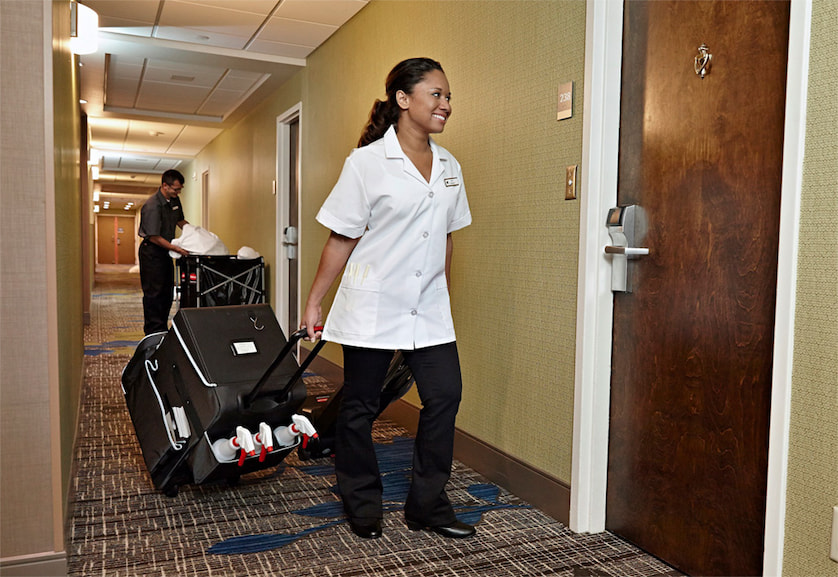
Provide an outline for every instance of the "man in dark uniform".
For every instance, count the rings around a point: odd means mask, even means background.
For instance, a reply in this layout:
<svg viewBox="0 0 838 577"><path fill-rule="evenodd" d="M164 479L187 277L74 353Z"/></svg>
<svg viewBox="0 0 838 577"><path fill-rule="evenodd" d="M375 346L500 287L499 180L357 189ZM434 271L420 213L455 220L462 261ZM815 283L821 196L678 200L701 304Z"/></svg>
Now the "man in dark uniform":
<svg viewBox="0 0 838 577"><path fill-rule="evenodd" d="M173 301L174 281L174 266L169 251L174 251L188 257L188 251L170 243L175 237L176 226L182 228L186 223L179 197L184 184L184 177L179 171L171 169L163 173L160 187L155 194L148 199L142 207L139 234L143 239L138 251L140 268L141 285L143 290L144 334L167 331L168 327L168 316Z"/></svg>

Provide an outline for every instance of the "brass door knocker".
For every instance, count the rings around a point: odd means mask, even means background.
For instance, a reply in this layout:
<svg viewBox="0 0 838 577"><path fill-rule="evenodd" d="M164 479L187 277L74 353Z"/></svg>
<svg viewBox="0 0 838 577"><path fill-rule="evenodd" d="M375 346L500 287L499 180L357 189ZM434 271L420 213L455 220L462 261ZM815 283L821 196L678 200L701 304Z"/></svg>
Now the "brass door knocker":
<svg viewBox="0 0 838 577"><path fill-rule="evenodd" d="M695 58L695 62L694 66L696 74L702 79L710 72L712 58L712 54L710 53L706 44L702 44L698 49L699 54Z"/></svg>

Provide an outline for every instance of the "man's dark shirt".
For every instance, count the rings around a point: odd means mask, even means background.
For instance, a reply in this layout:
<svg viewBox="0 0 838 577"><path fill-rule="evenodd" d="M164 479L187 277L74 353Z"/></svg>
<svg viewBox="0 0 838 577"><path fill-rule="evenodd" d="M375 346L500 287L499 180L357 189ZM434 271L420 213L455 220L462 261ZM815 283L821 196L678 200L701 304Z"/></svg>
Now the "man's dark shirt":
<svg viewBox="0 0 838 577"><path fill-rule="evenodd" d="M170 243L174 239L177 223L185 219L179 197L167 201L160 188L156 193L146 201L141 210L141 218L138 233L140 237L147 238L151 236L160 236Z"/></svg>

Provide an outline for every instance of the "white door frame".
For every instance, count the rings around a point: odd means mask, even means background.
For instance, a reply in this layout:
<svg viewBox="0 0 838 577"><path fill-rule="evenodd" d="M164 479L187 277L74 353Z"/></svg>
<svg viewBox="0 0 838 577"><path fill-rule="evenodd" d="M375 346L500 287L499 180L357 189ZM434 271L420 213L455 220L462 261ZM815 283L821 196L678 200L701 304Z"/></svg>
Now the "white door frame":
<svg viewBox="0 0 838 577"><path fill-rule="evenodd" d="M288 247L283 244L283 233L289 222L288 205L290 193L288 176L290 171L289 157L291 132L289 127L296 119L300 128L299 134L302 135L302 103L299 102L278 116L276 120L277 146L275 192L276 190L275 269L275 308L280 326L287 336L298 327L290 327L287 306L287 289L289 281L288 269L286 265ZM297 187L301 189L301 171L298 166L297 177ZM297 294L301 294L299 283L299 270L297 276L298 281ZM299 256L299 238L298 234L298 258ZM301 155L300 146L297 153ZM297 318L301 312L298 309ZM299 257L297 261L299 267Z"/></svg>
<svg viewBox="0 0 838 577"><path fill-rule="evenodd" d="M622 46L623 0L587 0L586 48L583 127L582 184L588 191L581 195L578 281L575 386L570 518L570 529L579 532L599 532L605 530L610 398L613 299L610 289L611 265L602 248L609 243L605 222L608 209L616 204L619 137ZM812 0L791 0L791 10L785 118L777 288L773 357L764 556L764 575L780 575L782 571L790 405L800 206L804 145Z"/></svg>

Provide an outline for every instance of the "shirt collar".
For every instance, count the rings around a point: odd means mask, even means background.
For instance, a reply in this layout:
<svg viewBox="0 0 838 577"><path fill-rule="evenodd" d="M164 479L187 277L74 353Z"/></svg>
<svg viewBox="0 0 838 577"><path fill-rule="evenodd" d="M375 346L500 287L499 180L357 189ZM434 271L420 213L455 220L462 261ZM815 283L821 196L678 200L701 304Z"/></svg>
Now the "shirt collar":
<svg viewBox="0 0 838 577"><path fill-rule="evenodd" d="M415 172L415 170L406 155L402 150L396 134L395 125L391 125L385 133L383 139L386 158L399 159L405 160L405 170L411 173ZM434 167L430 184L433 184L445 171L445 163L441 162L448 160L445 156L439 154L439 148L433 139L429 137L429 141L433 155L434 161ZM415 176L417 176L421 181L425 182L423 178L416 172ZM412 169L408 171L408 166Z"/></svg>
<svg viewBox="0 0 838 577"><path fill-rule="evenodd" d="M158 202L162 205L171 204L171 203L173 199L167 199L163 193L162 192L162 188L158 188L156 195L158 199Z"/></svg>

